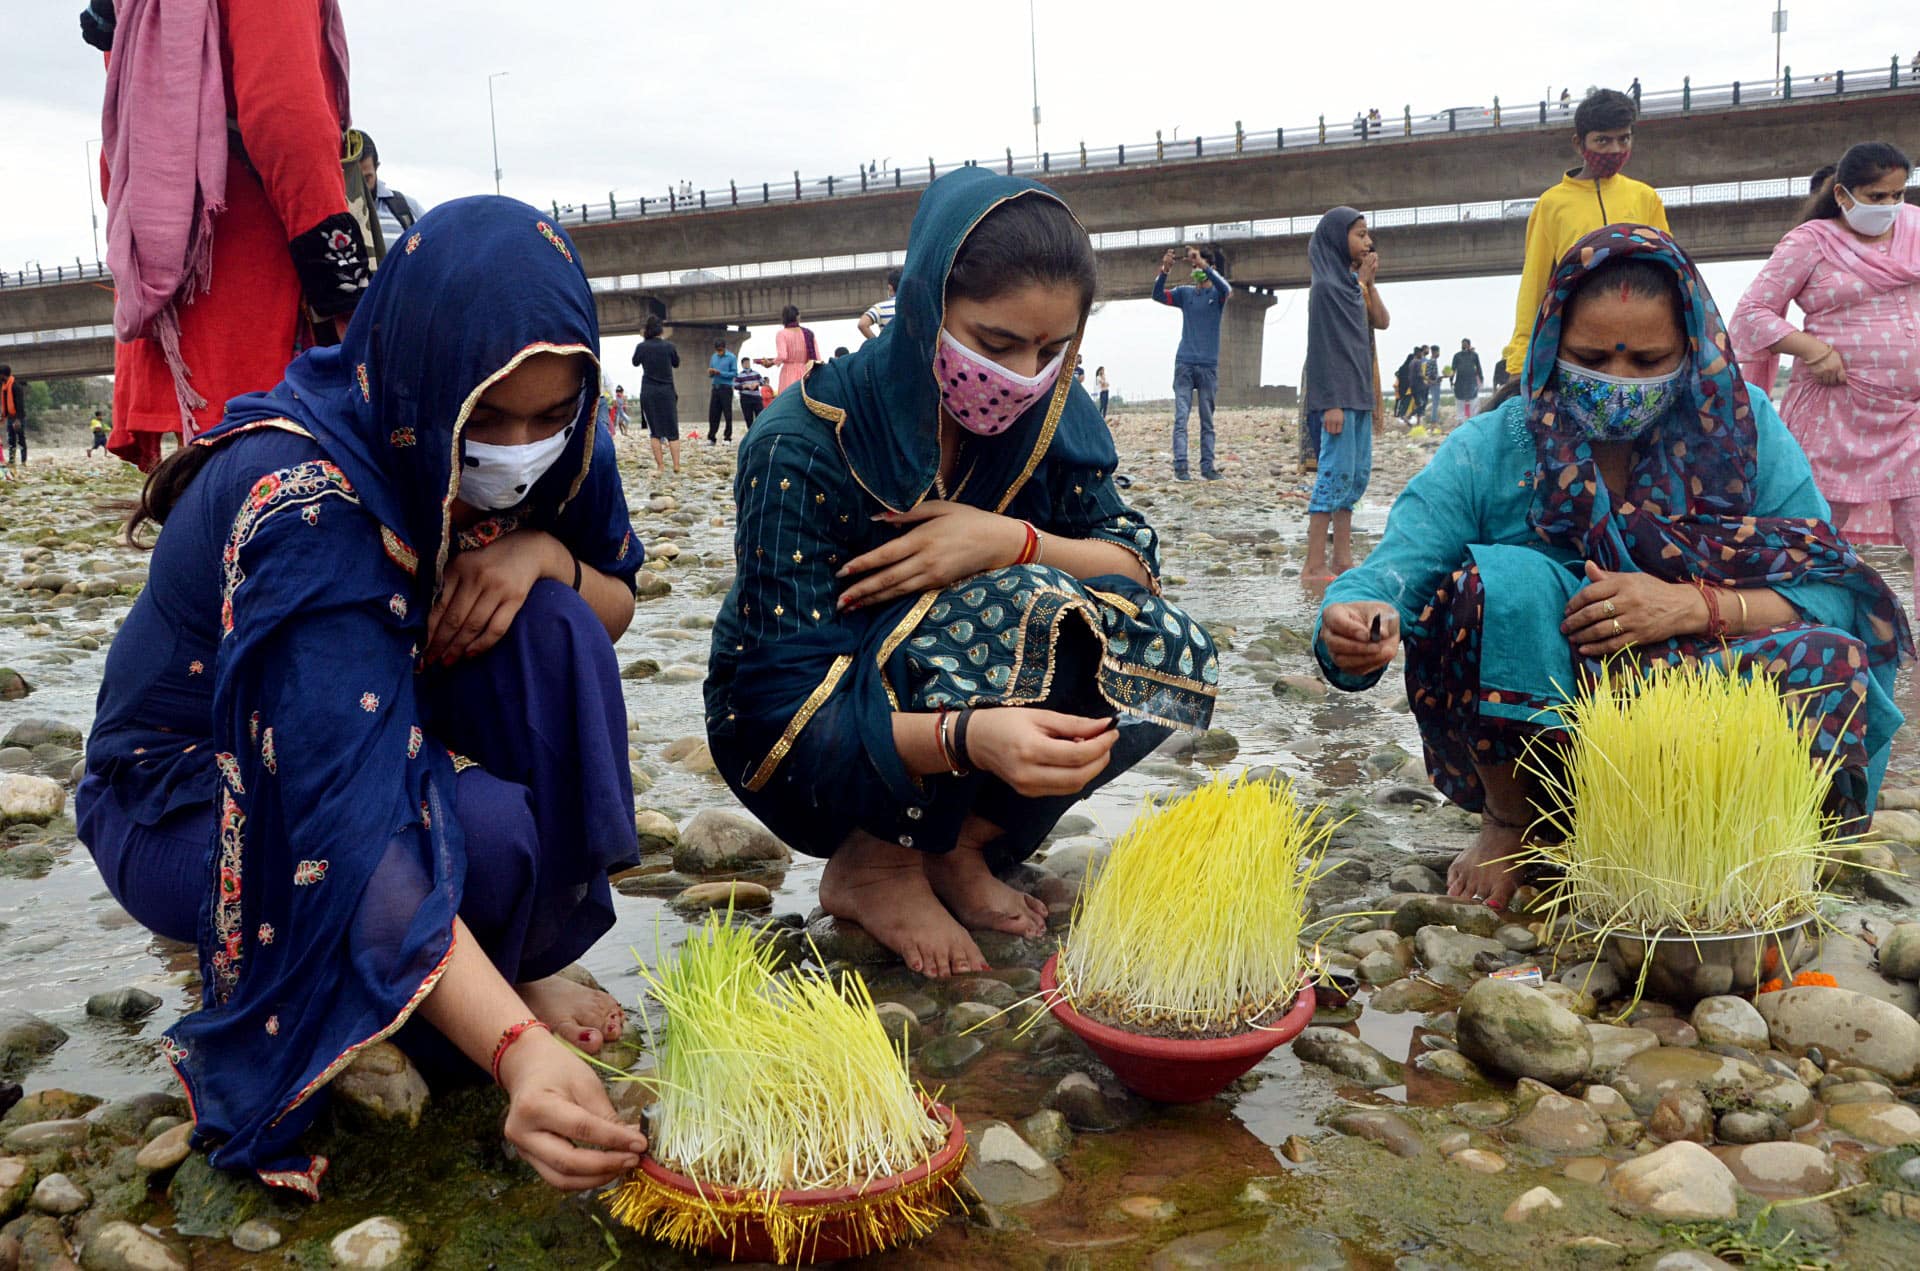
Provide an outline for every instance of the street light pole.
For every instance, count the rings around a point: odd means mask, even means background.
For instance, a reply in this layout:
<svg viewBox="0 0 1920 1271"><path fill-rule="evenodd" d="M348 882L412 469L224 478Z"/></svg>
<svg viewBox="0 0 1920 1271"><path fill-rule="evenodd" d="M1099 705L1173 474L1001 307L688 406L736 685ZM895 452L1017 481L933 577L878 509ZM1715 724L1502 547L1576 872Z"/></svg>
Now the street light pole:
<svg viewBox="0 0 1920 1271"><path fill-rule="evenodd" d="M1041 109L1038 101L1037 88L1037 31L1035 21L1034 0L1029 0L1030 38L1030 60L1033 98L1032 115L1034 134L1034 163L1039 165L1041 152L1040 139Z"/></svg>
<svg viewBox="0 0 1920 1271"><path fill-rule="evenodd" d="M96 262L100 261L100 246L98 234L98 220L95 197L97 186L97 173L91 153L91 146L96 143L96 139L88 139L84 144L86 180Z"/></svg>
<svg viewBox="0 0 1920 1271"><path fill-rule="evenodd" d="M1773 23L1773 31L1776 37L1776 70L1775 83L1777 92L1780 83L1782 67L1782 41L1786 23L1786 15L1784 9L1784 0L1776 0L1776 10Z"/></svg>
<svg viewBox="0 0 1920 1271"><path fill-rule="evenodd" d="M499 158L497 134L497 118L495 110L494 89L494 80L507 76L508 72L503 71L490 74L487 79L489 102L490 129L492 138L494 177L497 197L501 192L501 184L502 172Z"/></svg>

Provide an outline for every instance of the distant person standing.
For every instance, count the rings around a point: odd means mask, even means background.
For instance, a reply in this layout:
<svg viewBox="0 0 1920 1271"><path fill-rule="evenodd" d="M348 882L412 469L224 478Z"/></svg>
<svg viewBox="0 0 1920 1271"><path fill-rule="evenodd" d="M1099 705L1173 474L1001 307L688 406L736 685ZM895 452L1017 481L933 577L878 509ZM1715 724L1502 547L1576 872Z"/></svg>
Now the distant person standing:
<svg viewBox="0 0 1920 1271"><path fill-rule="evenodd" d="M8 464L28 462L28 447L25 427L26 419L25 397L27 384L14 376L10 366L0 365L0 420L4 420L6 439L6 456Z"/></svg>
<svg viewBox="0 0 1920 1271"><path fill-rule="evenodd" d="M719 430L723 417L725 424L725 439L732 442L733 406L738 360L734 354L727 350L724 339L716 339L707 371L710 381L710 393L708 417L708 437L710 447L715 446L720 438Z"/></svg>
<svg viewBox="0 0 1920 1271"><path fill-rule="evenodd" d="M356 210L364 231L378 231L366 233L370 252L376 263L388 253L402 248L403 239L416 220L425 214L425 208L416 200L390 187L379 175L381 159L371 135L359 130L361 149L359 163L364 199L372 201L373 216L365 216L365 202L357 203Z"/></svg>
<svg viewBox="0 0 1920 1271"><path fill-rule="evenodd" d="M335 341L368 283L367 248L347 202L341 135L349 122L346 37L335 0L236 0L191 4L99 0L82 16L82 38L108 55L102 116L107 258L115 282L115 390L110 452L148 471L159 461L162 435L191 436L218 423L230 398L273 388L300 347Z"/></svg>
<svg viewBox="0 0 1920 1271"><path fill-rule="evenodd" d="M1410 420L1417 423L1424 418L1428 407L1430 391L1425 371L1428 350L1426 345L1416 346L1409 372L1409 383L1413 407Z"/></svg>
<svg viewBox="0 0 1920 1271"><path fill-rule="evenodd" d="M1175 357L1174 383L1173 465L1175 480L1189 480L1188 417L1193 401L1197 397L1201 436L1200 454L1202 478L1210 481L1221 478L1215 464L1214 402L1217 389L1220 327L1231 288L1226 279L1208 263L1197 248L1189 246L1186 256L1193 282L1167 289L1167 277L1176 260L1172 248L1164 254L1151 296L1156 302L1180 309L1183 315L1181 339Z"/></svg>
<svg viewBox="0 0 1920 1271"><path fill-rule="evenodd" d="M1396 421L1404 423L1413 401L1412 381L1417 369L1420 354L1417 348L1399 364L1394 373L1394 396L1393 413Z"/></svg>
<svg viewBox="0 0 1920 1271"><path fill-rule="evenodd" d="M665 473L667 453L671 454L673 471L677 476L681 470L677 399L673 371L681 364L677 346L662 338L663 324L658 316L649 316L644 324L643 339L632 354L632 364L643 369L640 397L642 420L648 431L657 473Z"/></svg>
<svg viewBox="0 0 1920 1271"><path fill-rule="evenodd" d="M1619 174L1632 155L1638 111L1635 97L1610 89L1599 89L1588 95L1574 112L1573 147L1582 165L1566 171L1560 181L1541 195L1528 216L1522 276L1515 304L1516 317L1513 335L1501 358L1512 375L1519 375L1550 278L1567 251L1585 235L1610 223L1633 222L1668 230L1666 211L1653 187Z"/></svg>
<svg viewBox="0 0 1920 1271"><path fill-rule="evenodd" d="M1472 418L1483 377L1482 364L1469 339L1462 339L1460 352L1455 354L1451 363L1451 373L1454 393L1458 404L1462 422Z"/></svg>
<svg viewBox="0 0 1920 1271"><path fill-rule="evenodd" d="M1866 142L1850 147L1837 165L1815 173L1801 223L1782 239L1735 309L1728 329L1746 380L1771 393L1782 353L1795 358L1792 376L1780 401L1780 414L1807 454L1816 483L1831 505L1831 521L1850 542L1899 542L1920 560L1920 287L1920 208L1903 201L1912 165L1906 154L1886 142ZM1805 318L1798 330L1786 317L1790 304L1797 304Z"/></svg>
<svg viewBox="0 0 1920 1271"><path fill-rule="evenodd" d="M769 359L759 359L762 368L780 367L776 393L781 392L803 379L813 365L821 361L818 344L813 331L800 324L800 310L790 303L783 309L781 330L775 335L776 357Z"/></svg>
<svg viewBox="0 0 1920 1271"><path fill-rule="evenodd" d="M1375 284L1379 261L1364 215L1344 205L1331 210L1320 221L1309 244L1311 274L1304 416L1308 430L1319 435L1318 472L1310 495L1307 555L1302 581L1316 586L1351 567L1351 511L1368 486L1371 471L1372 415L1376 400L1372 332L1388 328L1389 316Z"/></svg>
<svg viewBox="0 0 1920 1271"><path fill-rule="evenodd" d="M616 386L611 422L616 436L624 436L629 418L628 404L623 386Z"/></svg>
<svg viewBox="0 0 1920 1271"><path fill-rule="evenodd" d="M1098 396L1098 407L1103 420L1107 418L1110 398L1110 387L1105 368L1101 366L1096 369L1095 376L1095 383Z"/></svg>
<svg viewBox="0 0 1920 1271"><path fill-rule="evenodd" d="M96 409L92 413L90 420L91 441L88 453L90 458L96 451L105 451L109 430L100 410Z"/></svg>
<svg viewBox="0 0 1920 1271"><path fill-rule="evenodd" d="M1426 345L1427 352L1422 364L1422 377L1428 389L1427 422L1438 423L1441 393L1441 371L1437 360L1438 344Z"/></svg>
<svg viewBox="0 0 1920 1271"><path fill-rule="evenodd" d="M762 388L765 381L750 359L742 353L739 357L734 381L742 414L743 431L750 430L753 423L762 408Z"/></svg>
<svg viewBox="0 0 1920 1271"><path fill-rule="evenodd" d="M873 339L893 320L898 286L902 275L901 269L896 267L889 270L886 277L887 297L868 309L858 320L857 327L864 339Z"/></svg>
<svg viewBox="0 0 1920 1271"><path fill-rule="evenodd" d="M1075 384L1084 388L1085 378L1084 358L1077 354L1073 375Z"/></svg>

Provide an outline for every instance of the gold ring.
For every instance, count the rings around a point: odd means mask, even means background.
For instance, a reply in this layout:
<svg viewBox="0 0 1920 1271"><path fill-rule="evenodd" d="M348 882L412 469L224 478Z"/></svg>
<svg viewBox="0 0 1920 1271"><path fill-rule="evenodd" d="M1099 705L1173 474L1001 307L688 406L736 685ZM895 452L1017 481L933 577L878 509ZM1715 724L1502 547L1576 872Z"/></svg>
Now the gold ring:
<svg viewBox="0 0 1920 1271"><path fill-rule="evenodd" d="M1612 634L1617 637L1623 634L1624 630L1623 626L1619 619L1615 618L1613 621L1613 630Z"/></svg>
<svg viewBox="0 0 1920 1271"><path fill-rule="evenodd" d="M1612 617L1616 616L1617 610L1616 605L1612 599L1608 598L1603 601L1603 612L1605 616Z"/></svg>

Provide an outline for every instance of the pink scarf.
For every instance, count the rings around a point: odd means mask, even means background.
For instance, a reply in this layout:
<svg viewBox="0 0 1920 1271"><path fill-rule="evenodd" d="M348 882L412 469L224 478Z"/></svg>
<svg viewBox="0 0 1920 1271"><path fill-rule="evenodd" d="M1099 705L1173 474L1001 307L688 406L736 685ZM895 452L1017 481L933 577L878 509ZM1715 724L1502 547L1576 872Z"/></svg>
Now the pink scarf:
<svg viewBox="0 0 1920 1271"><path fill-rule="evenodd" d="M188 383L190 373L180 355L178 307L211 288L213 220L225 209L229 141L218 0L119 0L103 108L103 147L108 167L108 265L116 285L115 330L119 341L156 338L171 371L185 429L191 435L194 410L207 403ZM348 119L346 40L336 0L317 0L334 64L338 109L343 127Z"/></svg>
<svg viewBox="0 0 1920 1271"><path fill-rule="evenodd" d="M1809 221L1790 232L1810 237L1827 264L1862 280L1877 293L1920 283L1920 207L1903 203L1885 252L1851 232L1840 217ZM1741 361L1744 379L1770 393L1778 375L1780 354L1766 353Z"/></svg>

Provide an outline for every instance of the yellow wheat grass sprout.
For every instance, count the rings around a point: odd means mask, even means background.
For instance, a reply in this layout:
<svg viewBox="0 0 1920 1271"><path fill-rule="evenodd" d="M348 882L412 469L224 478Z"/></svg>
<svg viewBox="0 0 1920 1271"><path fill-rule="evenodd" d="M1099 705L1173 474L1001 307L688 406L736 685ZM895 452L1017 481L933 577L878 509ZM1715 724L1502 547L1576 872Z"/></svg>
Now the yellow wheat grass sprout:
<svg viewBox="0 0 1920 1271"><path fill-rule="evenodd" d="M706 1187L741 1189L741 1197L691 1196L636 1173L612 1192L608 1205L616 1219L686 1249L698 1248L736 1231L743 1217L764 1222L782 1263L808 1256L823 1220L855 1215L862 1249L878 1249L929 1233L950 1206L949 1170L877 1199L800 1209L780 1204L778 1192L862 1187L924 1165L944 1144L947 1131L933 1118L907 1071L905 1051L887 1037L862 979L807 971L776 975L777 953L764 935L711 916L657 972L642 964L640 973L667 1016L662 1036L647 1021L647 1041L657 1058L657 1093L649 1127L652 1156L669 1168Z"/></svg>
<svg viewBox="0 0 1920 1271"><path fill-rule="evenodd" d="M1319 875L1332 826L1316 810L1303 812L1290 781L1218 778L1162 806L1149 797L1143 813L1119 840L1077 900L1058 968L1060 991L1076 1011L1136 1031L1216 1036L1246 1031L1282 1014L1310 977L1300 942L1308 888Z"/></svg>
<svg viewBox="0 0 1920 1271"><path fill-rule="evenodd" d="M1532 744L1520 763L1545 790L1543 824L1564 841L1530 846L1526 858L1545 864L1561 878L1547 890L1545 906L1591 928L1651 935L1659 931L1695 935L1772 930L1815 913L1822 869L1855 840L1842 837L1825 807L1837 763L1837 751L1816 759L1809 750L1816 729L1803 694L1783 692L1772 675L1725 670L1717 663L1695 662L1674 666L1613 665L1556 712L1570 739L1565 745Z"/></svg>

